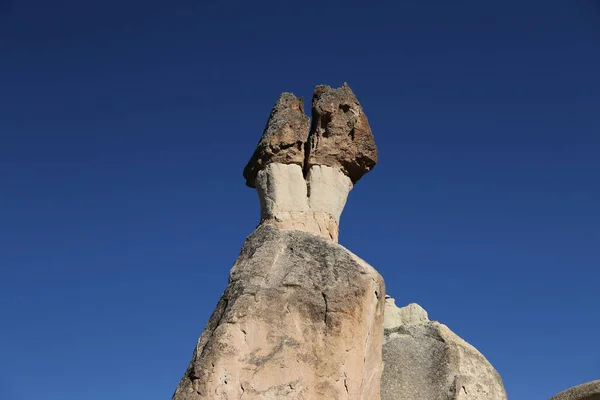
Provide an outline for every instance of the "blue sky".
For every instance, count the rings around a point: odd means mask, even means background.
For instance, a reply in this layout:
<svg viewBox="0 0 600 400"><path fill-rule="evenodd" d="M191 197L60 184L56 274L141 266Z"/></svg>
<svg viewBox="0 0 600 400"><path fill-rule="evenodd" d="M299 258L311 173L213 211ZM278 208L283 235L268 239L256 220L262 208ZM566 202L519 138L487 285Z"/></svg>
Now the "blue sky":
<svg viewBox="0 0 600 400"><path fill-rule="evenodd" d="M350 83L368 115L380 150L380 164L354 187L342 217L340 242L379 270L398 305L415 302L483 352L503 376L510 400L544 399L568 387L600 377L600 301L597 294L600 275L600 3L596 1L476 1L302 2L89 0L85 1L0 0L0 391L1 400L98 400L165 399L171 396L188 363L196 341L227 282L228 273L244 241L257 224L259 209L256 193L244 185L242 170L261 134L271 108L281 91L291 91L309 103L314 85Z"/></svg>

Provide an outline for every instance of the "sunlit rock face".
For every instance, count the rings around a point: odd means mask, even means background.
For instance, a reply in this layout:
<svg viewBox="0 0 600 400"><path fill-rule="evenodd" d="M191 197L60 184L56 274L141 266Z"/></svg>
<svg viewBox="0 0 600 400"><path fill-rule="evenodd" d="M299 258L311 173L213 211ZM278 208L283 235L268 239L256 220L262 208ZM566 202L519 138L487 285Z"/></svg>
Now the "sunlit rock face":
<svg viewBox="0 0 600 400"><path fill-rule="evenodd" d="M379 400L381 387L384 296L385 290L383 279L373 268L343 247L321 236L297 230L284 230L262 224L248 238L230 274L230 282L199 340L188 368L174 395L173 400L257 400L274 399L346 400Z"/></svg>

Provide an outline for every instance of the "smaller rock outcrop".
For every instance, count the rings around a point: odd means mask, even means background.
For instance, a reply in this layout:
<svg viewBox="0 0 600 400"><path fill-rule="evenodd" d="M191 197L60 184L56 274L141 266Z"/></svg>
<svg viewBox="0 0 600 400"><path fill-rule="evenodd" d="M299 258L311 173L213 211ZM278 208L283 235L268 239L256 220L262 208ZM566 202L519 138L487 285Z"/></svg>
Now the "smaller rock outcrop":
<svg viewBox="0 0 600 400"><path fill-rule="evenodd" d="M413 400L417 399L438 400L506 400L506 393L500 376L488 361L479 351L452 332L447 326L435 321L430 321L426 311L416 303L400 308L396 306L393 298L386 296L384 320L384 331L382 389L381 400Z"/></svg>
<svg viewBox="0 0 600 400"><path fill-rule="evenodd" d="M559 393L556 395L550 398L550 400L600 400L600 380L596 380L594 381L588 382L571 388Z"/></svg>

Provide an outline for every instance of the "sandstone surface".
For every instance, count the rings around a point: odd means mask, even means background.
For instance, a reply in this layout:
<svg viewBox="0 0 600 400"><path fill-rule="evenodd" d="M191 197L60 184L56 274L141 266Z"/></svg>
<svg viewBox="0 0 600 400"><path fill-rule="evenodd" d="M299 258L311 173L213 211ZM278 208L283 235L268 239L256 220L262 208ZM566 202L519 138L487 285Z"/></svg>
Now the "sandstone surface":
<svg viewBox="0 0 600 400"><path fill-rule="evenodd" d="M500 376L488 361L479 351L456 335L446 326L438 322L429 320L426 311L416 304L400 308L396 307L394 300L386 295L384 327L385 327L383 351L382 400L506 400L506 393Z"/></svg>
<svg viewBox="0 0 600 400"><path fill-rule="evenodd" d="M600 380L597 380L589 382L571 388L564 391L550 398L550 400L600 400Z"/></svg>
<svg viewBox="0 0 600 400"><path fill-rule="evenodd" d="M283 230L263 224L248 237L230 273L230 282L199 340L191 362L174 395L172 400L259 400L343 400L380 400L381 357L383 336L384 283L380 275L366 263L340 245L314 234L295 230Z"/></svg>

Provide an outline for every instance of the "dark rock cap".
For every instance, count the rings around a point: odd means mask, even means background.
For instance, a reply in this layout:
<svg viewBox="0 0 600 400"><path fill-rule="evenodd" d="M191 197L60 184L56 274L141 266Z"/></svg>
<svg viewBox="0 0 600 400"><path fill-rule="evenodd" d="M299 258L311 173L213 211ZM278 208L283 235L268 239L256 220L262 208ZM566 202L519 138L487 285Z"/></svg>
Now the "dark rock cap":
<svg viewBox="0 0 600 400"><path fill-rule="evenodd" d="M333 167L338 167L355 183L366 173L370 171L377 163L378 151L366 115L356 97L348 85L344 83L342 87L335 89L324 85L316 86L312 101L312 123L309 138L309 145L307 161L305 165L306 170L315 165L325 165Z"/></svg>
<svg viewBox="0 0 600 400"><path fill-rule="evenodd" d="M600 400L600 380L597 380L589 382L571 388L564 391L550 398L550 400Z"/></svg>
<svg viewBox="0 0 600 400"><path fill-rule="evenodd" d="M282 93L272 110L263 134L253 155L247 164L243 173L247 186L254 187L257 173L269 163L296 164L302 167L305 173L314 165L323 165L339 168L355 183L375 166L378 156L377 148L366 115L356 97L348 85L344 83L342 87L335 89L325 85L320 85L315 88L312 100L312 126L304 111L303 100L290 93Z"/></svg>
<svg viewBox="0 0 600 400"><path fill-rule="evenodd" d="M291 93L282 93L272 110L261 138L253 155L244 169L243 175L246 180L246 186L255 187L254 183L257 173L269 163L275 162L285 164L296 164L304 167L305 151L304 147L307 140L310 123L309 117L304 112L303 98L298 98Z"/></svg>

